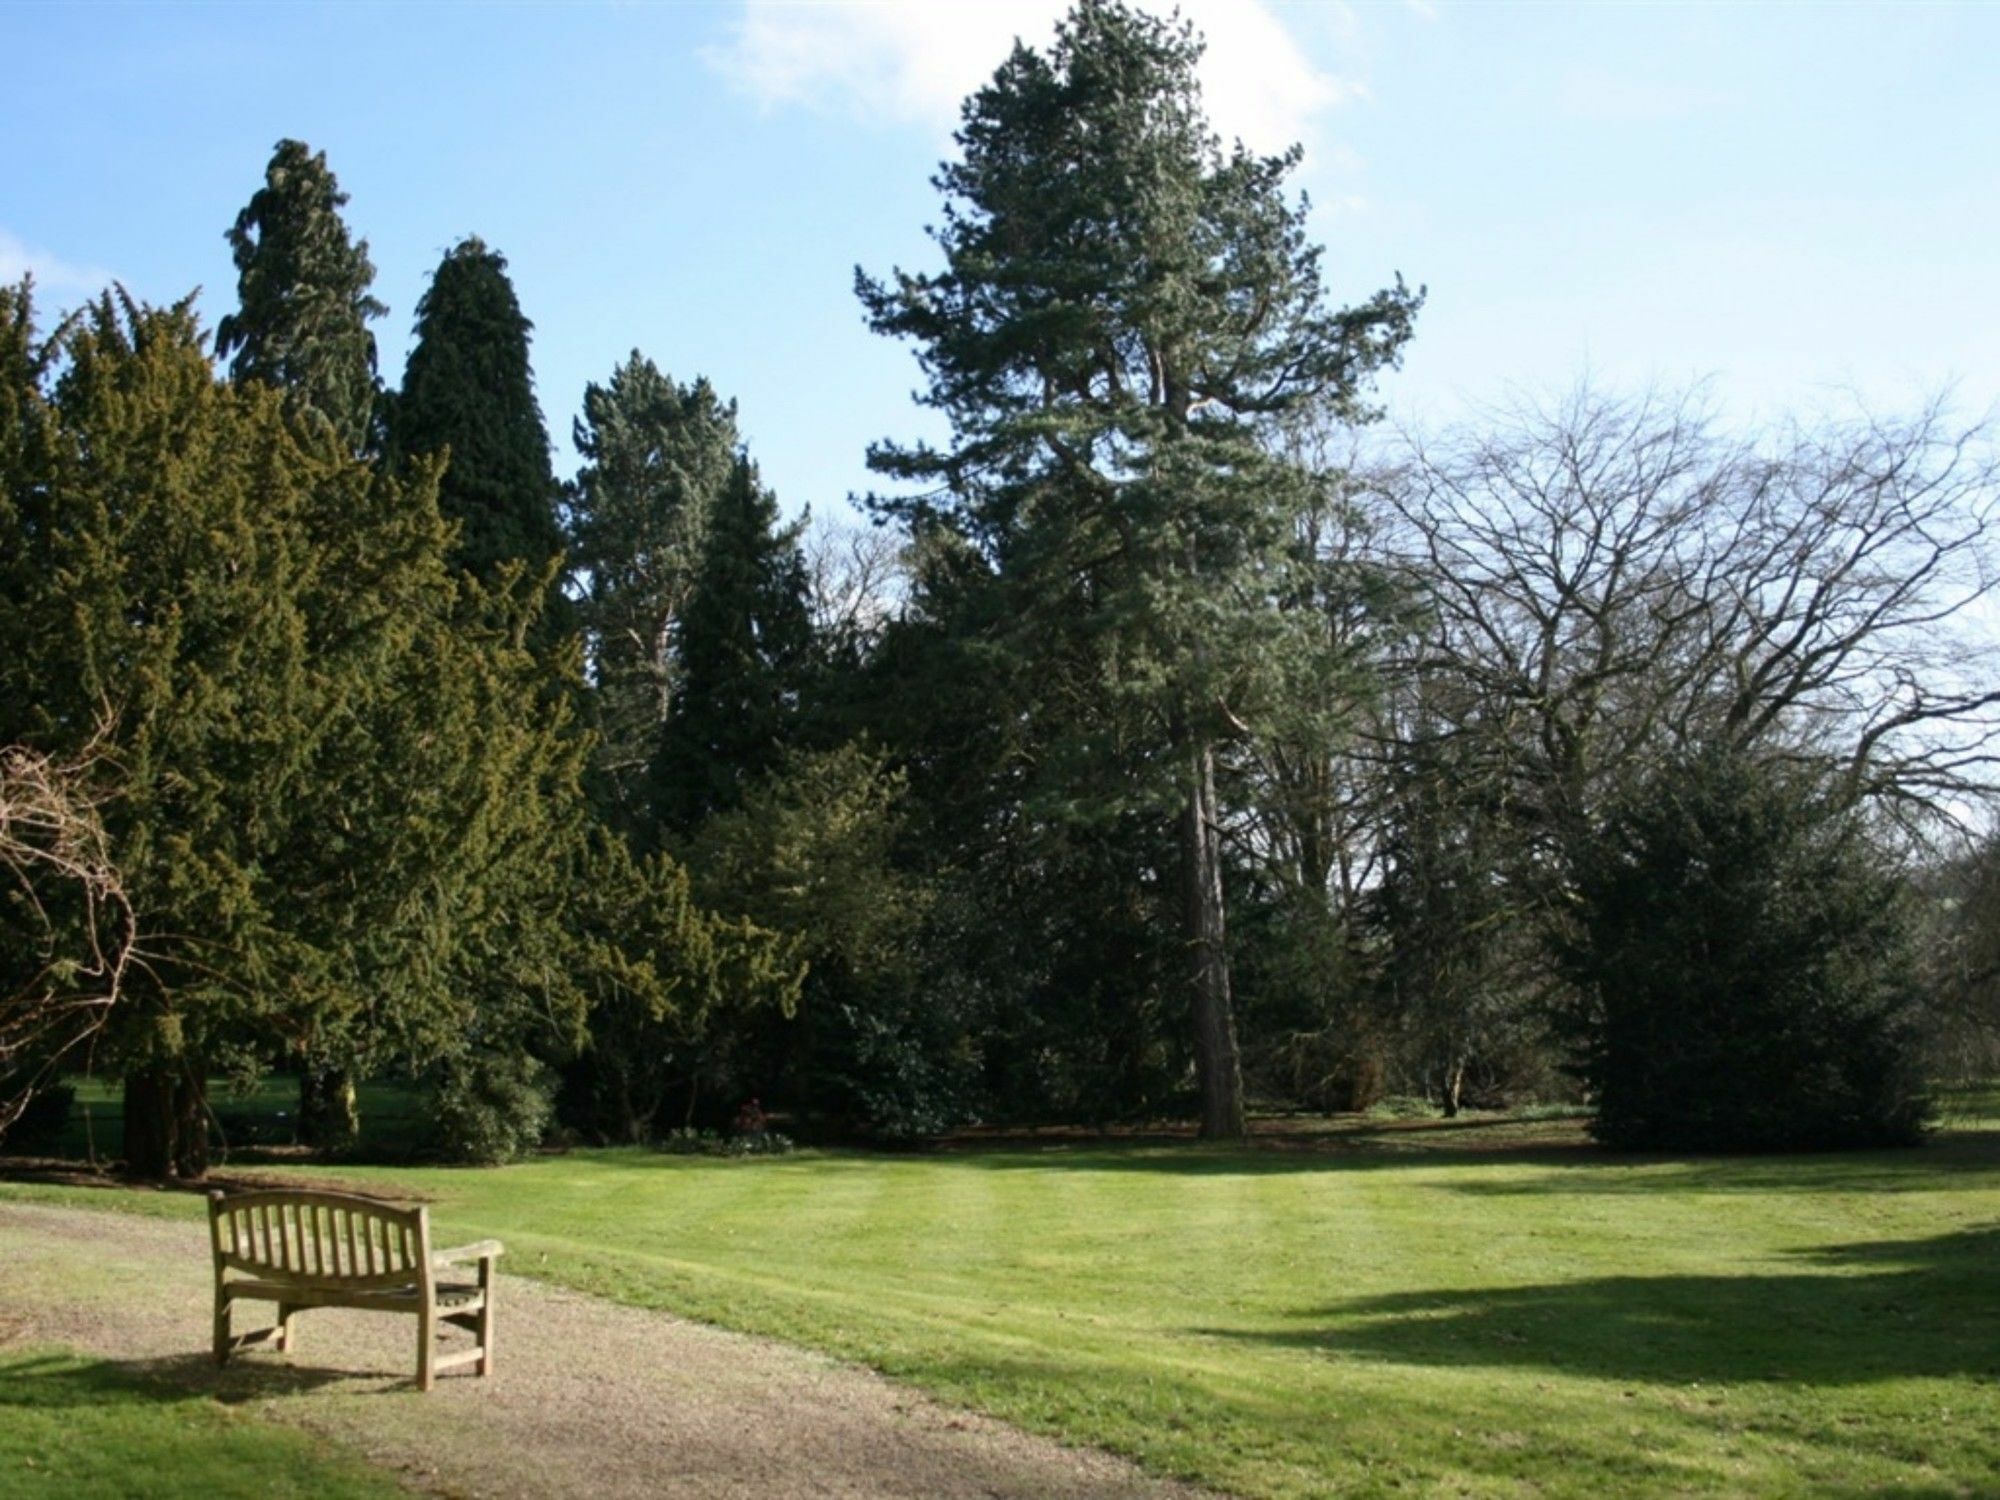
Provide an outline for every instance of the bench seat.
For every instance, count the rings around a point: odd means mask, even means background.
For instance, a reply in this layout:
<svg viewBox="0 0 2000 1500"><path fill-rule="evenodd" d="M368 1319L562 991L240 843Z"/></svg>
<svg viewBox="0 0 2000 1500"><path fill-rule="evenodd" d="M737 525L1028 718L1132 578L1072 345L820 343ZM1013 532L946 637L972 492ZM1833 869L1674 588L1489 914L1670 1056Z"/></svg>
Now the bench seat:
<svg viewBox="0 0 2000 1500"><path fill-rule="evenodd" d="M349 1307L396 1312L414 1312L423 1293L418 1285L369 1291L347 1291L313 1288L279 1282L232 1280L227 1293L234 1300L260 1300L298 1307ZM485 1298L478 1286L437 1284L432 1297L439 1312L464 1313L482 1308Z"/></svg>

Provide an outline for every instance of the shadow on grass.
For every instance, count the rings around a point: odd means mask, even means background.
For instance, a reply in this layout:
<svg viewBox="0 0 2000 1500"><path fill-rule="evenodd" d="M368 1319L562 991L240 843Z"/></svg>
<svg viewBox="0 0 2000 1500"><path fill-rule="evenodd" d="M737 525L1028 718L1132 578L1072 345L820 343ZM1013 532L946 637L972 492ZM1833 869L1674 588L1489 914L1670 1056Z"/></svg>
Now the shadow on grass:
<svg viewBox="0 0 2000 1500"><path fill-rule="evenodd" d="M1417 1141L1404 1132L1297 1143L1216 1146L1196 1143L1053 1143L1042 1146L967 1146L936 1158L976 1169L1165 1174L1186 1177L1439 1170L1460 1174L1443 1185L1453 1191L1486 1194L1721 1192L1744 1193L1926 1191L1961 1188L1965 1171L2000 1171L2000 1130L1951 1132L1923 1146L1880 1150L1772 1155L1675 1155L1613 1151L1585 1141L1544 1141L1498 1138L1475 1145L1448 1138ZM1542 1168L1526 1176L1512 1168Z"/></svg>
<svg viewBox="0 0 2000 1500"><path fill-rule="evenodd" d="M2000 1264L2000 1224L1918 1240L1832 1246L1800 1255L1823 1269L1773 1275L1609 1277L1521 1287L1417 1292L1362 1298L1300 1312L1294 1328L1196 1330L1210 1337L1411 1364L1456 1367L1523 1367L1637 1382L1769 1382L1838 1387L1908 1377L2000 1379L2000 1301L1994 1294L1996 1264Z"/></svg>
<svg viewBox="0 0 2000 1500"><path fill-rule="evenodd" d="M0 1350L0 1415L11 1409L55 1410L140 1403L172 1404L203 1395L226 1404L308 1393L334 1384L367 1384L377 1377L369 1372L237 1359L227 1369L218 1369L209 1355L196 1353L138 1360L88 1360L66 1353L43 1350L23 1352Z"/></svg>

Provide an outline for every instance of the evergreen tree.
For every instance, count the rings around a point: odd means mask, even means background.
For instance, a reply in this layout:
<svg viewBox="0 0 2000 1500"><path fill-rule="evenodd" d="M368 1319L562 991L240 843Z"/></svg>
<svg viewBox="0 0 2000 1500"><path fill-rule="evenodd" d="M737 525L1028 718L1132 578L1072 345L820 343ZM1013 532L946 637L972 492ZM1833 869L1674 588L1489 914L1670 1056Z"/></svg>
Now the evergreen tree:
<svg viewBox="0 0 2000 1500"><path fill-rule="evenodd" d="M1302 480L1267 444L1272 420L1311 401L1358 416L1358 392L1402 347L1420 299L1400 284L1347 311L1328 308L1302 205L1284 195L1298 152L1268 159L1220 148L1202 117L1192 31L1107 0L1084 0L1063 23L1047 56L1021 45L963 111L959 159L941 168L943 272L856 280L873 329L916 342L930 386L923 400L952 421L950 447L877 445L870 463L886 477L930 486L919 498L876 502L880 513L953 534L974 560L961 584L992 596L982 649L1015 693L1030 744L1011 768L1040 817L1101 827L1124 807L1174 819L1181 877L1178 927L1201 1086L1204 1134L1240 1135L1244 1121L1226 947L1216 754L1261 713L1278 665L1302 647L1285 612L1275 609ZM1107 755L1123 757L1136 776L1096 779L1084 768Z"/></svg>
<svg viewBox="0 0 2000 1500"><path fill-rule="evenodd" d="M945 977L927 963L931 889L899 860L903 782L877 749L850 743L829 751L797 753L741 793L741 804L706 821L691 845L690 860L702 898L782 936L805 966L794 1015L788 1007L785 1027L742 1025L714 1039L701 1059L714 1088L731 1086L837 1128L902 1137L933 1135L970 1115L972 1054ZM957 969L961 955L953 951L943 968Z"/></svg>
<svg viewBox="0 0 2000 1500"><path fill-rule="evenodd" d="M433 464L416 465L406 485L357 460L330 432L290 421L277 391L216 381L188 306L154 310L109 297L40 345L25 292L0 293L0 556L0 741L71 755L99 735L121 790L104 815L145 951L107 1030L111 1056L127 1076L127 1162L140 1173L198 1175L206 1160L205 1077L218 1068L254 1067L275 1053L355 1063L426 1060L496 1033L514 1040L544 1017L575 1035L584 999L564 931L566 851L579 835L581 746L545 663L521 644L540 602L532 588L494 594L448 566Z"/></svg>
<svg viewBox="0 0 2000 1500"><path fill-rule="evenodd" d="M708 817L739 805L745 787L775 767L797 718L812 645L804 563L797 543L802 525L780 526L777 498L760 483L751 460L739 455L713 510L702 561L679 633L679 679L654 762L655 810L661 828L685 836Z"/></svg>
<svg viewBox="0 0 2000 1500"><path fill-rule="evenodd" d="M313 568L302 538L299 457L275 392L216 384L187 306L155 311L108 297L59 334L40 362L61 375L10 392L32 440L7 479L5 575L10 673L2 739L70 753L99 721L114 725L105 750L123 770L124 794L109 811L108 832L125 869L147 959L123 998L111 1032L128 1078L127 1155L139 1171L199 1173L204 1164L203 1067L231 1038L256 1034L294 982L311 994L312 972L277 921L260 859L283 842L322 706L310 674L305 596Z"/></svg>
<svg viewBox="0 0 2000 1500"><path fill-rule="evenodd" d="M446 253L417 307L416 336L400 393L391 407L390 445L399 464L421 455L450 454L438 493L445 516L460 525L456 559L473 574L490 581L502 565L518 561L529 575L553 585L553 570L562 546L546 428L534 394L529 349L532 326L521 311L502 256L471 236Z"/></svg>
<svg viewBox="0 0 2000 1500"><path fill-rule="evenodd" d="M1578 994L1571 1013L1581 1072L1598 1105L1592 1133L1612 1146L1658 1150L1782 1150L1910 1144L1921 1137L1931 1110L1918 1024L1925 1005L1911 893L1866 815L1840 805L1836 777L1801 769L1795 758L1765 760L1734 747L1710 746L1672 754L1612 802L1591 845L1576 863L1558 959Z"/></svg>
<svg viewBox="0 0 2000 1500"><path fill-rule="evenodd" d="M616 825L631 831L646 823L647 769L677 688L677 634L695 584L715 502L735 470L739 443L733 403L721 403L705 379L680 386L635 350L603 386L588 385L574 440L585 463L569 493L567 522L573 568L587 589L580 607L591 661L601 803Z"/></svg>
<svg viewBox="0 0 2000 1500"><path fill-rule="evenodd" d="M221 319L216 336L216 357L230 359L230 376L239 381L258 381L286 391L298 408L313 410L329 421L350 453L372 446L379 391L375 340L367 324L388 310L368 292L374 276L365 241L351 242L339 210L348 202L323 156L296 139L280 140L266 169L264 186L252 197L227 234L238 275L238 311Z"/></svg>
<svg viewBox="0 0 2000 1500"><path fill-rule="evenodd" d="M635 859L622 839L599 831L582 845L573 883L577 895L571 921L590 996L589 1044L566 1071L563 1112L572 1123L612 1142L637 1143L690 1121L717 1039L725 1041L759 1013L791 1017L804 975L796 939L742 920L719 918L696 905L687 870L659 854ZM718 1101L727 1109L741 1098Z"/></svg>
<svg viewBox="0 0 2000 1500"><path fill-rule="evenodd" d="M218 357L234 352L230 374L238 381L257 381L284 391L289 407L325 418L348 453L374 446L380 391L370 320L387 310L367 292L374 274L365 243L352 244L338 210L347 202L322 154L313 154L303 142L280 140L267 167L265 181L228 234L238 272L238 312L221 320L216 339ZM301 1059L299 1129L307 1143L325 1148L345 1145L358 1129L353 1078L316 1057Z"/></svg>

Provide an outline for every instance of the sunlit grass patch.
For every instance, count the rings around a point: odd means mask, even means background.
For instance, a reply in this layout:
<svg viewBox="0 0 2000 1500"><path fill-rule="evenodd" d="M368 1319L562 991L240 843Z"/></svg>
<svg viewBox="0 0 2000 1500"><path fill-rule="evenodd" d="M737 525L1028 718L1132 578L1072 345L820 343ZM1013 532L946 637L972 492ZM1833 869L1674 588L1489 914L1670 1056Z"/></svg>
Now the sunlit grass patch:
<svg viewBox="0 0 2000 1500"><path fill-rule="evenodd" d="M397 1485L302 1433L270 1426L221 1405L160 1372L131 1368L44 1348L0 1348L0 1495L71 1500L144 1495L149 1500L235 1500L377 1500L405 1493Z"/></svg>
<svg viewBox="0 0 2000 1500"><path fill-rule="evenodd" d="M910 1156L819 1153L739 1162L633 1150L579 1151L497 1170L303 1168L292 1175L426 1197L446 1238L503 1237L512 1271L785 1339L864 1362L971 1406L1251 1496L1465 1494L1486 1496L1983 1494L2000 1486L2000 1132L1967 1124L1922 1149L1793 1157L1631 1157L1592 1148L1575 1120L1291 1122L1266 1145L1230 1149L1175 1141L1030 1143ZM40 1188L35 1195L195 1214L198 1198Z"/></svg>

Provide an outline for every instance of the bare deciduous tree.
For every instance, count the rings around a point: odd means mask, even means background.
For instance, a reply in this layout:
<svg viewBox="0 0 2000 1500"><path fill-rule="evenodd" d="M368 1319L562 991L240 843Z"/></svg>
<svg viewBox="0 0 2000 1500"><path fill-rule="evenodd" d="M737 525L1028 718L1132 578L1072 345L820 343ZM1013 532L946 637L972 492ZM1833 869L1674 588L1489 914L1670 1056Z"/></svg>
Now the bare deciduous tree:
<svg viewBox="0 0 2000 1500"><path fill-rule="evenodd" d="M905 539L883 528L815 517L810 521L803 540L811 612L816 636L831 650L863 657L895 614L906 585Z"/></svg>
<svg viewBox="0 0 2000 1500"><path fill-rule="evenodd" d="M2000 468L1984 430L1953 428L1937 404L1904 421L1865 420L1749 440L1729 440L1693 399L1621 402L1583 393L1554 409L1524 408L1484 435L1414 448L1383 488L1396 560L1422 578L1436 613L1405 664L1413 678L1447 673L1463 688L1472 712L1454 730L1477 729L1505 743L1505 795L1516 816L1558 842L1581 825L1607 784L1666 747L1713 741L1811 759L1832 769L1847 800L1872 800L1913 824L1958 812L1989 783L2000 758L2000 683L1983 606L2000 574L1987 526L2000 499Z"/></svg>
<svg viewBox="0 0 2000 1500"><path fill-rule="evenodd" d="M19 934L6 963L0 1002L0 1132L17 1118L33 1091L60 1059L99 1030L116 1002L135 955L135 916L110 853L100 812L102 757L94 748L72 760L59 760L22 746L0 747L0 876L4 876L7 926Z"/></svg>

